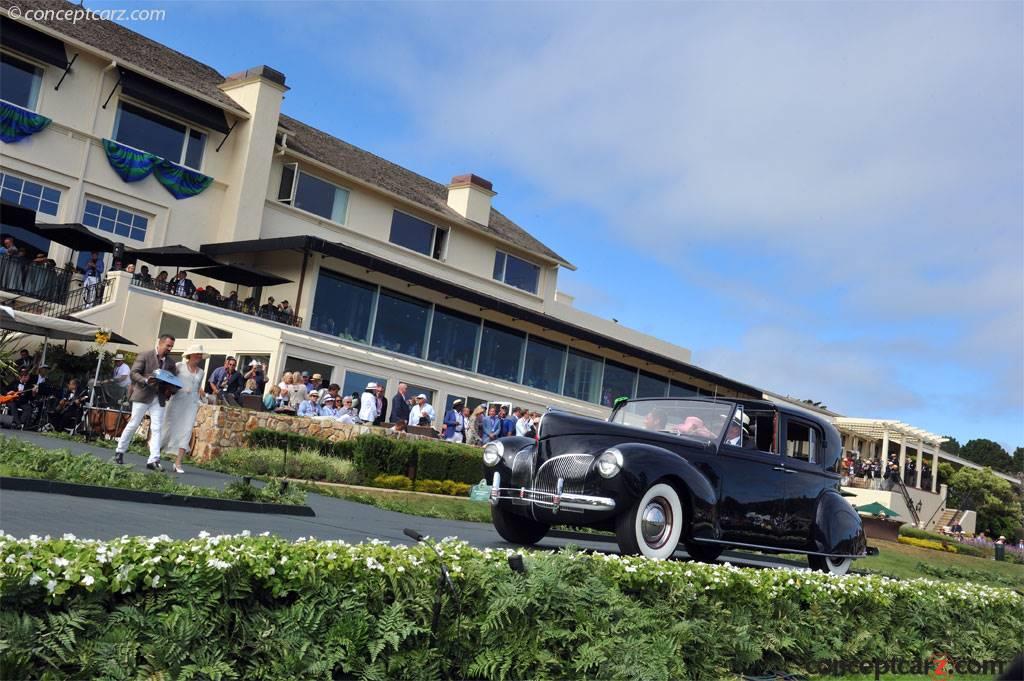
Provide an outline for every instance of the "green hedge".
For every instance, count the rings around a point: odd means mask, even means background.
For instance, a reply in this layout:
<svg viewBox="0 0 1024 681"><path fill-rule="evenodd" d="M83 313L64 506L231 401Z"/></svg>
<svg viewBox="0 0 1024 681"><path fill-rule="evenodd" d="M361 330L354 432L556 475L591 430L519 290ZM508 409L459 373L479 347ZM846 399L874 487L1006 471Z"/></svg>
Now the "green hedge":
<svg viewBox="0 0 1024 681"><path fill-rule="evenodd" d="M178 482L173 476L156 473L151 474L135 471L132 467L112 464L87 454L73 455L66 450L50 450L19 440L0 436L0 468L9 476L49 480L89 485L172 494L289 504L305 504L305 492L289 488L283 493L279 486L270 484L259 487L249 487L240 483L220 489L188 485Z"/></svg>
<svg viewBox="0 0 1024 681"><path fill-rule="evenodd" d="M463 678L503 679L544 678L716 679L739 673L818 672L830 661L929 657L937 650L954 659L1010 660L1024 639L1024 596L1010 589L866 576L838 577L783 569L761 570L573 552L525 553L526 575L510 572L505 551L475 550L460 542L442 542L440 547L461 595L461 611L446 597L436 646L429 628L438 567L430 548L315 541L287 542L273 537L207 537L180 542L162 538L124 538L105 543L67 538L0 541L0 674L6 678L210 678L267 679L395 678L412 679Z"/></svg>
<svg viewBox="0 0 1024 681"><path fill-rule="evenodd" d="M347 440L332 442L325 439L306 436L263 428L258 428L249 432L246 437L248 445L255 448L268 448L288 449L292 451L308 450L317 452L324 455L346 459L353 459L355 444L353 440Z"/></svg>

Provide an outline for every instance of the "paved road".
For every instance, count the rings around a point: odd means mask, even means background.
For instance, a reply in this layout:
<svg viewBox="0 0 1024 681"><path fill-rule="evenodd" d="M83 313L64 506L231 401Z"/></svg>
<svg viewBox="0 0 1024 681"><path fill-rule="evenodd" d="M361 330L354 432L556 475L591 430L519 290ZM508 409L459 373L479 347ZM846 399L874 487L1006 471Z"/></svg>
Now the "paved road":
<svg viewBox="0 0 1024 681"><path fill-rule="evenodd" d="M185 508L32 492L0 492L0 530L15 536L74 534L81 538L107 539L127 535L150 536L164 534L176 538L190 538L205 530L213 534L232 534L247 530L257 534L265 531L287 538L311 537L342 540L355 543L371 538L397 543L412 543L401 531L409 527L436 538L456 536L477 547L503 548L508 546L489 524L418 517L316 494L308 494L308 503L316 513L315 518ZM48 449L67 449L77 455L90 455L106 460L112 456L112 450L28 433L0 430L0 436L16 437ZM186 474L174 476L185 484L221 488L235 477L186 465ZM586 540L583 536L546 538L537 548L556 550L570 543L585 549L613 553L617 549L612 542ZM767 557L763 559L727 552L722 560L753 567L795 566L802 567L806 565ZM127 464L145 472L145 458L129 453L125 459ZM676 555L685 559L685 551Z"/></svg>

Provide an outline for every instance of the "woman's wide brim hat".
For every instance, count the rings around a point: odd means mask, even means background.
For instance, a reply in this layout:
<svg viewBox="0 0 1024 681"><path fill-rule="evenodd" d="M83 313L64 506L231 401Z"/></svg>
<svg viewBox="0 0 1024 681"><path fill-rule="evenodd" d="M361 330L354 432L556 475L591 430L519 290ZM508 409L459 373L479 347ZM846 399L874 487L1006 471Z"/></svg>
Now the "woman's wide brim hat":
<svg viewBox="0 0 1024 681"><path fill-rule="evenodd" d="M200 354L204 359L207 355L202 344L191 344L186 350L183 354L183 358L195 354Z"/></svg>

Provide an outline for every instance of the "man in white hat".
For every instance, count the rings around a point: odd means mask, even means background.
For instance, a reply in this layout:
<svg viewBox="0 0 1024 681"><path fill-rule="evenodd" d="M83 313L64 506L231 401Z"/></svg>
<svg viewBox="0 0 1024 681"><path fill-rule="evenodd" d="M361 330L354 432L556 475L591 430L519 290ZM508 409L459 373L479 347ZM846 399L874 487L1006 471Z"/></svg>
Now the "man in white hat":
<svg viewBox="0 0 1024 681"><path fill-rule="evenodd" d="M427 396L421 393L416 396L416 404L412 407L408 424L411 426L425 426L432 427L436 415L434 410L427 400Z"/></svg>
<svg viewBox="0 0 1024 681"><path fill-rule="evenodd" d="M377 385L374 381L367 384L367 385L359 401L359 420L365 423L372 424L378 416L377 401L376 397Z"/></svg>
<svg viewBox="0 0 1024 681"><path fill-rule="evenodd" d="M130 375L130 368L125 362L125 356L121 353L116 353L113 359L114 365L112 380L114 383L125 391L129 388L131 380Z"/></svg>

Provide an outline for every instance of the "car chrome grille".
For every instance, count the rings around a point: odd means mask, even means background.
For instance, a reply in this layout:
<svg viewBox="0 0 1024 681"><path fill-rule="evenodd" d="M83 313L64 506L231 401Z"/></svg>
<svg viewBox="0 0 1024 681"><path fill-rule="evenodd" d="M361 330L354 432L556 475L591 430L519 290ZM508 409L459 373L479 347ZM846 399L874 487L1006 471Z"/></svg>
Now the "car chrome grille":
<svg viewBox="0 0 1024 681"><path fill-rule="evenodd" d="M532 483L535 452L535 447L528 447L521 450L514 455L511 466L511 478L509 483L511 487L517 487L530 488Z"/></svg>
<svg viewBox="0 0 1024 681"><path fill-rule="evenodd" d="M586 478L594 462L594 457L590 455L576 454L569 454L554 457L542 464L537 474L534 489L540 492L556 493L557 489L557 482L559 478L564 479L562 493L585 493Z"/></svg>

